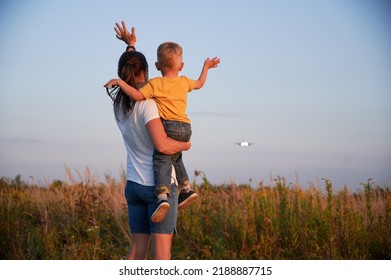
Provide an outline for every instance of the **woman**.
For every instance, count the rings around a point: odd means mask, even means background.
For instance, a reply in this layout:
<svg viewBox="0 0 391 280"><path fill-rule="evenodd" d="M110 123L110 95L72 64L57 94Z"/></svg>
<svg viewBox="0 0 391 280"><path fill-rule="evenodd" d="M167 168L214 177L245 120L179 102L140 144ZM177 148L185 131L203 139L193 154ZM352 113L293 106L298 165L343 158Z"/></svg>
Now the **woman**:
<svg viewBox="0 0 391 280"><path fill-rule="evenodd" d="M156 198L154 184L152 157L154 148L160 152L169 154L190 149L190 142L180 142L167 137L160 119L156 105L153 100L147 100L135 102L122 92L119 87L108 92L114 103L114 113L119 128L122 134L127 153L127 182L125 188L125 195L127 200L130 229L132 236L131 244L127 259L146 259L151 243L152 259L171 259L172 238L176 228L178 198L175 184L171 184L171 194L169 198L171 207L165 219L160 223L151 223L151 216L155 207L154 203ZM122 22L122 28L117 22L115 29L117 38L123 41L128 45L127 50L120 58L118 65L118 76L132 86L138 88L148 80L148 64L143 54L135 50L136 35L134 27L130 34L124 22Z"/></svg>

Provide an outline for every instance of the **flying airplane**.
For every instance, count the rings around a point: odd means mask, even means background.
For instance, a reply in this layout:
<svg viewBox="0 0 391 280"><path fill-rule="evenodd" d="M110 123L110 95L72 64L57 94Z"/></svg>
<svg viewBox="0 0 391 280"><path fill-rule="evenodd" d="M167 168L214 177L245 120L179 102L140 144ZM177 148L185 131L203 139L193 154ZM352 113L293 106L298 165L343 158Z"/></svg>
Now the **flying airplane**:
<svg viewBox="0 0 391 280"><path fill-rule="evenodd" d="M255 143L244 141L240 141L242 142L235 142L235 144L240 146L243 147L249 147L251 145L255 144Z"/></svg>

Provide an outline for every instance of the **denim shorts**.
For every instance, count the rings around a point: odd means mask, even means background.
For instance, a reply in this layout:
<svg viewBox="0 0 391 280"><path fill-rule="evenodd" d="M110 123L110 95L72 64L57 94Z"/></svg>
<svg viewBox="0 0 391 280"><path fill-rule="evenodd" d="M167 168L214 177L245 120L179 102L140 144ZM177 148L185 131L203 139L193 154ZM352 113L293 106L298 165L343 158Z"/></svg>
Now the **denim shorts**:
<svg viewBox="0 0 391 280"><path fill-rule="evenodd" d="M182 151L174 154L164 154L160 153L155 150L153 156L153 166L155 183L157 194L162 193L161 189L165 191L165 187L169 185L171 181L171 171L173 166L175 168L176 178L180 188L189 180L189 179L182 157ZM185 122L165 120L162 119L166 134L170 137L178 141L186 142L189 141L192 133L190 124Z"/></svg>
<svg viewBox="0 0 391 280"><path fill-rule="evenodd" d="M128 216L130 228L130 232L133 233L147 234L156 233L172 234L176 232L176 226L178 210L178 197L175 183L170 185L171 191L168 200L170 205L170 209L163 221L159 223L155 223L151 221L151 216L155 209L155 202L156 198L154 186L146 186L130 181L126 181L125 191L124 191L128 207Z"/></svg>

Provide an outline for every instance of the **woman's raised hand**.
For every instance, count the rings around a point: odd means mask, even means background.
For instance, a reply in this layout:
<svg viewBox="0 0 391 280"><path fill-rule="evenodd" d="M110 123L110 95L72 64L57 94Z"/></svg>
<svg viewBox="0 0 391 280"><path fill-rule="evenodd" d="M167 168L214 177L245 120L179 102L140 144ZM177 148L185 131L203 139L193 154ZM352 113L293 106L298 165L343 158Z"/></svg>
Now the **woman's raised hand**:
<svg viewBox="0 0 391 280"><path fill-rule="evenodd" d="M137 40L136 35L135 29L133 26L131 29L131 33L129 33L129 32L124 21L122 21L122 26L118 23L116 23L116 25L114 28L114 29L116 33L116 37L120 40L124 41L127 45L131 46L135 46Z"/></svg>

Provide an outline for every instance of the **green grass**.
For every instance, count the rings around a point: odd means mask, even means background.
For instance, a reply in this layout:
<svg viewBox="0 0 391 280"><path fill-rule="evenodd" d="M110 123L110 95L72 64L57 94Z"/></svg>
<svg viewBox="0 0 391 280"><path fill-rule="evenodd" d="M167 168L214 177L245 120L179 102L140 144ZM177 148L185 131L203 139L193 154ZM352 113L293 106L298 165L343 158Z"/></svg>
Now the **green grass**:
<svg viewBox="0 0 391 280"><path fill-rule="evenodd" d="M287 183L283 177L276 177L268 187L261 184L255 188L244 185L211 185L202 172L200 185L194 181L194 186L201 197L189 208L178 213L178 232L173 241L173 259L391 259L391 193L388 186L378 186L371 179L362 184L362 190L352 193L347 187L335 192L331 181L325 179L321 188L310 186L304 188L296 184ZM107 177L105 182L97 182L88 173L74 180L68 169L69 182L55 181L44 185L28 184L20 180L20 175L14 179L0 178L0 259L124 259L131 237L128 232L127 209L123 193L124 179L117 181Z"/></svg>

